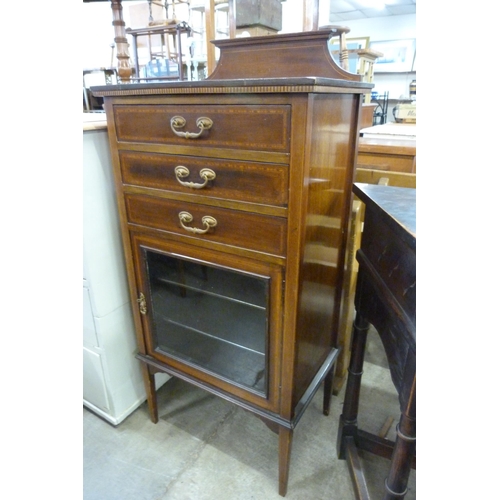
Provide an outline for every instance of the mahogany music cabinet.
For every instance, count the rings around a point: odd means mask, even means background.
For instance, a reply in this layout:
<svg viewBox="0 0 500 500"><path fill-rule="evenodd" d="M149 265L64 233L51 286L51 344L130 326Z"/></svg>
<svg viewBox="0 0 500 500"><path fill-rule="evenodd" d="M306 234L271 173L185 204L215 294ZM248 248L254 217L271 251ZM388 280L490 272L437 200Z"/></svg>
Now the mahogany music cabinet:
<svg viewBox="0 0 500 500"><path fill-rule="evenodd" d="M151 419L159 420L153 375L157 370L178 377L255 413L279 434L279 493L286 493L293 430L319 386L325 381L324 413L328 415L334 366L345 251L361 102L372 86L337 66L326 47L333 30L314 32L213 41L220 50L220 62L210 77L203 81L119 85L93 88L94 95L104 97L130 290L135 305L134 318Z"/></svg>

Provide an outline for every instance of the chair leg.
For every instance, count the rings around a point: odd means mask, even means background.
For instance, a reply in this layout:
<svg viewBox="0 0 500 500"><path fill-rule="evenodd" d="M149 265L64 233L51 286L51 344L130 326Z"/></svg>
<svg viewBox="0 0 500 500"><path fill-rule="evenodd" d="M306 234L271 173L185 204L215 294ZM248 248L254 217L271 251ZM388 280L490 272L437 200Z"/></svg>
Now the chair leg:
<svg viewBox="0 0 500 500"><path fill-rule="evenodd" d="M323 408L323 414L328 416L330 412L331 402L333 391L333 385L334 375L336 364L334 364L327 374L324 380Z"/></svg>
<svg viewBox="0 0 500 500"><path fill-rule="evenodd" d="M345 37L345 33L341 33L339 39L339 50L340 48L339 56L342 68L347 71L349 71L349 58L346 39Z"/></svg>

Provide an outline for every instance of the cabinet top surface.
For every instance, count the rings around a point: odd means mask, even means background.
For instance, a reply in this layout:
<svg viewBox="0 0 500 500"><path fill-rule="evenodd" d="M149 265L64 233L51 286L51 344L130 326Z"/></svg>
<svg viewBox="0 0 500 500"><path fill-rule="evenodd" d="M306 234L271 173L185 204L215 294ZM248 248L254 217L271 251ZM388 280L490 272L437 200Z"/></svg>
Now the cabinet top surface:
<svg viewBox="0 0 500 500"><path fill-rule="evenodd" d="M353 191L367 206L367 208L377 211L392 228L413 247L416 245L416 189L391 186L387 186L359 183L354 183Z"/></svg>
<svg viewBox="0 0 500 500"><path fill-rule="evenodd" d="M137 95L178 94L208 94L245 93L302 92L335 93L340 92L363 93L371 89L372 84L320 77L302 77L234 79L191 81L180 81L160 83L145 83L109 85L90 87L93 94L99 97Z"/></svg>

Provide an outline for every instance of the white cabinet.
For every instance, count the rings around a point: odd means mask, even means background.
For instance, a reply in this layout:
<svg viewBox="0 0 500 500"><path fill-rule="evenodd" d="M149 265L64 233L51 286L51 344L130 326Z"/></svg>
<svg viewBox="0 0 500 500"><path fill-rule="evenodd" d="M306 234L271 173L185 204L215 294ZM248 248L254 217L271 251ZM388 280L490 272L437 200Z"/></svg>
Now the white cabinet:
<svg viewBox="0 0 500 500"><path fill-rule="evenodd" d="M83 401L84 405L113 424L118 424L146 400L146 396L139 363L135 356L137 347L126 277L114 188L108 138L104 115L96 114L101 120L100 125L84 123L83 138L83 256ZM157 387L165 382L169 377L163 374L156 381Z"/></svg>

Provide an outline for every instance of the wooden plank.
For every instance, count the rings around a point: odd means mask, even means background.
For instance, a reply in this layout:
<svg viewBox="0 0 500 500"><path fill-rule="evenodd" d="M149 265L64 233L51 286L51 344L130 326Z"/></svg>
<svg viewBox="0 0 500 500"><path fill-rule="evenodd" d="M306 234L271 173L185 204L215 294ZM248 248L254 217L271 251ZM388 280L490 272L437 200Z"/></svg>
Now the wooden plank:
<svg viewBox="0 0 500 500"><path fill-rule="evenodd" d="M346 452L346 456L348 467L355 490L356 500L370 500L370 497L366 481L364 475L361 461L353 437L345 437Z"/></svg>
<svg viewBox="0 0 500 500"><path fill-rule="evenodd" d="M394 421L394 417L387 417L387 418L384 424L379 431L378 436L381 438L386 438L387 435Z"/></svg>
<svg viewBox="0 0 500 500"><path fill-rule="evenodd" d="M318 30L319 8L319 0L304 0L303 17L303 31L313 31Z"/></svg>
<svg viewBox="0 0 500 500"><path fill-rule="evenodd" d="M215 48L211 41L215 39L215 11L214 0L205 0L205 31L207 54L207 75L210 75L214 70L216 65L215 52Z"/></svg>
<svg viewBox="0 0 500 500"><path fill-rule="evenodd" d="M388 185L391 186L416 188L416 174L411 173L388 171L361 168L357 167L355 175L355 182L371 184L379 184L381 179L388 179Z"/></svg>

